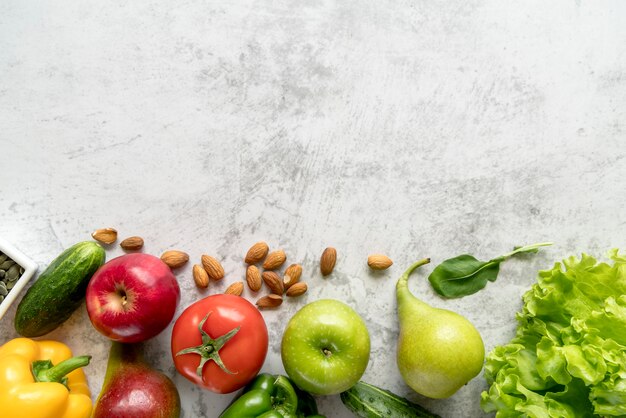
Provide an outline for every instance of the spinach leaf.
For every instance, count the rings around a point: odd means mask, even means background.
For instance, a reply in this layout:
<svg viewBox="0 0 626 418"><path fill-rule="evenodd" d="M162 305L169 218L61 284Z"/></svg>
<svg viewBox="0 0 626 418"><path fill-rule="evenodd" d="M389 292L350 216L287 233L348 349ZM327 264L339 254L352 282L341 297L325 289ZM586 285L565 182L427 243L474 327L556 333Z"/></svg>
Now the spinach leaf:
<svg viewBox="0 0 626 418"><path fill-rule="evenodd" d="M434 290L440 295L447 298L457 298L469 295L477 292L486 286L488 281L492 282L496 280L499 272L500 263L512 256L525 253L536 253L540 247L552 245L550 242L533 244L521 247L515 247L513 251L488 261L480 261L470 254L465 254L445 260L434 269L428 278Z"/></svg>

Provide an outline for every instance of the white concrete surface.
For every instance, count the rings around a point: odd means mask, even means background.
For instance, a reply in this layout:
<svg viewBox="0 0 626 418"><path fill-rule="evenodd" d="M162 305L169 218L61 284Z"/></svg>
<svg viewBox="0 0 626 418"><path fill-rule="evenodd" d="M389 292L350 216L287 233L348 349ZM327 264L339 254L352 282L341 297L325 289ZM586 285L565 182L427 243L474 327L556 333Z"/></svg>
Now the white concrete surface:
<svg viewBox="0 0 626 418"><path fill-rule="evenodd" d="M143 235L146 252L157 255L170 248L185 249L196 263L204 252L221 257L228 276L208 292L218 292L244 276L243 254L259 239L286 250L289 262L302 262L310 293L264 315L272 334L265 372L283 372L279 351L282 328L299 307L318 298L333 297L351 304L367 322L373 338L371 361L363 379L416 401L445 417L482 417L478 398L487 385L479 376L448 400L429 400L416 395L403 383L395 365L396 320L394 294L395 278L414 260L428 255L434 260L411 282L412 289L430 303L465 314L480 330L488 350L512 337L521 296L534 281L537 271L566 256L586 252L601 256L611 247L626 247L626 24L626 3L618 1L552 1L503 2L498 0L444 1L254 1L224 2L190 0L133 2L2 0L0 12L0 235L34 258L42 270L62 249L87 238L97 227L116 227L122 236ZM498 281L471 297L448 302L436 297L424 279L437 262L465 251L487 259L519 245L548 240L556 243L536 256L504 264ZM149 362L173 378L183 398L184 417L216 417L232 397L200 391L175 373L169 353L171 327L146 345ZM88 373L94 399L101 388L109 343L92 328L83 307L48 337L67 341L76 352L94 355ZM205 295L194 288L190 264L176 273L183 293L179 311ZM340 256L334 276L323 280L316 265L322 249L335 245ZM384 274L370 274L365 263L368 253L386 252L396 263ZM321 412L332 418L351 417L336 396L319 399ZM16 336L12 322L15 306L0 323L0 344ZM115 245L108 250L109 259L123 253Z"/></svg>

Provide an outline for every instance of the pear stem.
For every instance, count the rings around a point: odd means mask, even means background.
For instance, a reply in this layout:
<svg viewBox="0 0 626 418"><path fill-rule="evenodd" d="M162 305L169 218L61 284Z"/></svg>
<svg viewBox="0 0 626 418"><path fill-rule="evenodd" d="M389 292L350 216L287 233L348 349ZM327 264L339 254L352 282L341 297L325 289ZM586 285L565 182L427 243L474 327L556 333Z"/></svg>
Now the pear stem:
<svg viewBox="0 0 626 418"><path fill-rule="evenodd" d="M139 363L143 362L143 343L122 343L115 341L113 341L110 349L108 362L104 380L105 382L111 379L116 373L119 368L123 365Z"/></svg>
<svg viewBox="0 0 626 418"><path fill-rule="evenodd" d="M414 270L421 266L429 263L431 258L425 258L412 264L402 275L398 280L396 284L396 294L397 298L404 298L408 296L413 296L408 288L408 279Z"/></svg>

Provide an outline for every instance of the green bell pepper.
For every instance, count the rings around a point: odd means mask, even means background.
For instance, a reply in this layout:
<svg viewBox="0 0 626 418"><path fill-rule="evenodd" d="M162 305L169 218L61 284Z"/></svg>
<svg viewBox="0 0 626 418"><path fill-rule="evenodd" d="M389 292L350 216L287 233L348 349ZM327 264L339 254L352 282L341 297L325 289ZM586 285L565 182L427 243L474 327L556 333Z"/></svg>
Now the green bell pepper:
<svg viewBox="0 0 626 418"><path fill-rule="evenodd" d="M296 388L288 378L281 375L276 376L264 373L259 375L244 389L242 394L237 398L233 402L227 409L223 411L219 418L325 418L317 413L317 406L315 400L311 395Z"/></svg>

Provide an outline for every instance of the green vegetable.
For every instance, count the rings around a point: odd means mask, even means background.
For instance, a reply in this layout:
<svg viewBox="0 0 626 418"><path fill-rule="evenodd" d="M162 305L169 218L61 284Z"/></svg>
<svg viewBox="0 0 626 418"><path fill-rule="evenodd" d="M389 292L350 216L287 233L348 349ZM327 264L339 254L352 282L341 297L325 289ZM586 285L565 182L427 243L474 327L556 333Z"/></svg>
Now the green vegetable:
<svg viewBox="0 0 626 418"><path fill-rule="evenodd" d="M439 418L439 416L432 413L422 407L388 391L361 381L347 391L341 393L340 397L345 406L357 416L364 418L380 418L384 417L397 418L408 418L412 417L421 418Z"/></svg>
<svg viewBox="0 0 626 418"><path fill-rule="evenodd" d="M271 393L263 390L258 389L256 390L252 390L244 393L220 415L220 418L253 418L258 417L266 412L273 411L272 406Z"/></svg>
<svg viewBox="0 0 626 418"><path fill-rule="evenodd" d="M65 250L50 264L29 289L18 305L14 323L17 332L24 337L37 337L49 333L67 320L80 305L84 298L88 282L94 273L105 262L105 253L102 247L94 242L81 242Z"/></svg>
<svg viewBox="0 0 626 418"><path fill-rule="evenodd" d="M482 396L481 406L487 412L497 412L496 417L559 417L626 416L626 258L619 255L617 250L612 250L609 254L613 264L599 263L593 257L583 254L580 259L571 257L555 265L551 270L541 271L537 282L523 297L524 305L521 313L517 314L518 325L516 335L508 344L497 347L488 355L485 367L485 377L490 387Z"/></svg>
<svg viewBox="0 0 626 418"><path fill-rule="evenodd" d="M512 256L524 253L536 253L539 247L551 245L553 243L539 243L521 247L516 247L513 251L488 261L480 261L471 255L465 254L452 258L446 260L437 266L430 275L428 279L436 292L442 296L449 298L457 298L469 295L475 293L485 287L488 281L492 282L496 280L499 272L500 263Z"/></svg>
<svg viewBox="0 0 626 418"><path fill-rule="evenodd" d="M264 373L258 375L251 383L247 385L242 394L221 414L219 418L308 418L325 418L317 414L317 407L315 401L311 395L296 388L286 376L277 376Z"/></svg>
<svg viewBox="0 0 626 418"><path fill-rule="evenodd" d="M91 356L77 356L62 361L55 365L54 366L51 360L39 360L32 362L31 369L35 382L54 382L61 383L67 387L68 379L66 375L75 370L84 367L88 365L91 359Z"/></svg>

